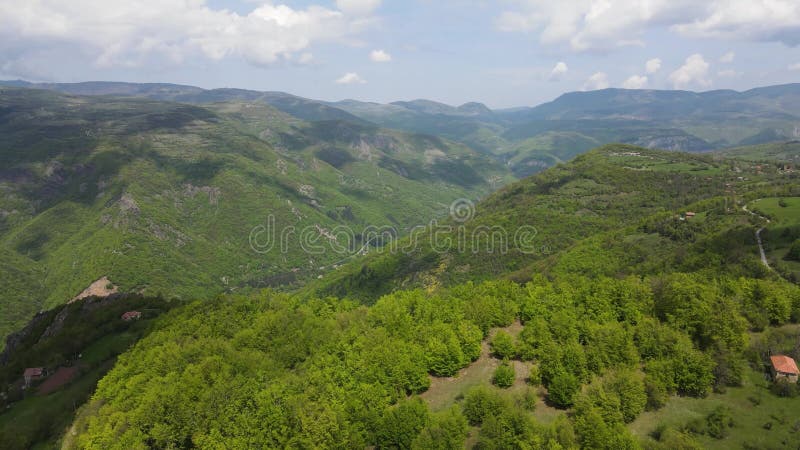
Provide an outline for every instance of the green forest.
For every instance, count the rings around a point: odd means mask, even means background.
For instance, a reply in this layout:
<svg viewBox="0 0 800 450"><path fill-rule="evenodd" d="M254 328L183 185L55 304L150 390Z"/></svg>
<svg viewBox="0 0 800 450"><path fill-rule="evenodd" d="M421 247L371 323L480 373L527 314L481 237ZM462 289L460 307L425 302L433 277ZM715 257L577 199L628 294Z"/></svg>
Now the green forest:
<svg viewBox="0 0 800 450"><path fill-rule="evenodd" d="M771 355L800 356L800 185L794 163L800 156L797 142L782 142L703 153L664 151L624 144L594 146L607 140L564 131L520 138L529 145L546 146L549 167L519 181L525 148L515 148L507 162L443 137L385 129L327 106L244 95L178 104L163 99L77 95L4 87L0 98L0 157L7 168L0 172L0 334L6 338L0 361L0 449L356 448L401 449L774 449L791 447L800 432L800 387L772 373ZM315 229L327 241L336 228L392 223L394 232L385 247L360 235L343 256L276 247L260 254L248 238L269 211L281 226ZM50 373L34 380L25 379L26 369L42 367Z"/></svg>
<svg viewBox="0 0 800 450"><path fill-rule="evenodd" d="M677 397L702 398L749 384L751 373L763 373L769 351L796 352L795 342L786 342L776 330L800 319L800 287L784 282L743 278L710 280L700 275L678 273L650 278L539 278L523 285L507 281L460 285L430 293L414 289L383 296L372 307L334 298L303 300L269 291L251 297L226 297L181 308L160 319L161 326L123 355L79 414L64 444L81 448L292 447L462 448L468 438L479 448L657 448L699 448L708 439L723 439L738 425L731 409L715 410L700 421L660 427L648 436L636 436L626 427L646 411L659 411ZM432 408L419 396L431 388L431 378L452 377L481 357L481 343L494 330L517 322L523 326L515 337L501 331L491 338L491 357L506 361L480 384L455 394L453 402ZM775 443L792 436L788 425L771 430ZM519 380L507 362L520 361L528 374ZM763 395L796 396L794 385ZM555 410L550 421L536 419L538 408ZM769 329L763 339L753 339L751 331ZM759 436L749 436L749 444L760 447Z"/></svg>

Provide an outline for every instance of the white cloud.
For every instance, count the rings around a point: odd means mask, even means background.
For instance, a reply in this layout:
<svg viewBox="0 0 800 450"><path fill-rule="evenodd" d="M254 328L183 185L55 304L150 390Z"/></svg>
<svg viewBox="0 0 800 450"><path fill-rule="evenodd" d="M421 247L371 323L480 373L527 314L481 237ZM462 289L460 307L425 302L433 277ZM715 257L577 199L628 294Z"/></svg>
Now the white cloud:
<svg viewBox="0 0 800 450"><path fill-rule="evenodd" d="M379 7L381 3L381 0L336 0L337 8L346 13L351 14L366 15L371 13Z"/></svg>
<svg viewBox="0 0 800 450"><path fill-rule="evenodd" d="M729 51L719 58L719 62L724 63L731 63L733 62L735 58L735 54L733 51Z"/></svg>
<svg viewBox="0 0 800 450"><path fill-rule="evenodd" d="M741 75L741 73L731 69L724 69L726 70L721 70L717 72L717 76L721 77L722 78L733 78L737 77Z"/></svg>
<svg viewBox="0 0 800 450"><path fill-rule="evenodd" d="M501 12L495 19L495 27L501 31L537 33L542 44L555 45L567 45L575 51L611 48L630 45L639 45L646 30L653 27L662 27L685 36L717 37L722 39L739 38L755 41L779 41L789 45L800 45L800 3L796 0L717 0L705 2L690 0L575 0L560 2L549 0L515 0L516 8Z"/></svg>
<svg viewBox="0 0 800 450"><path fill-rule="evenodd" d="M373 50L370 54L370 59L374 62L388 62L392 61L392 56L388 53L383 50Z"/></svg>
<svg viewBox="0 0 800 450"><path fill-rule="evenodd" d="M657 72L661 69L662 62L660 58L655 58L648 60L645 65L646 72L649 74L653 74Z"/></svg>
<svg viewBox="0 0 800 450"><path fill-rule="evenodd" d="M67 52L98 67L122 66L127 67L139 66L149 61L176 63L197 55L214 61L235 56L257 66L267 66L284 61L301 62L310 60L305 54L314 43L339 41L357 34L372 24L367 15L380 1L339 1L337 10L312 4L302 9L265 1L245 15L209 6L202 0L129 0L125 2L112 2L105 0L41 0L21 5L16 0L0 0L0 59L21 58L42 58L42 53Z"/></svg>
<svg viewBox="0 0 800 450"><path fill-rule="evenodd" d="M302 65L304 65L311 64L314 60L313 54L309 52L304 52L298 56L296 62Z"/></svg>
<svg viewBox="0 0 800 450"><path fill-rule="evenodd" d="M800 45L800 2L793 0L717 0L709 3L704 14L684 23L677 23L672 26L674 30L686 36L699 37L706 37L767 42L771 41L780 42L792 46Z"/></svg>
<svg viewBox="0 0 800 450"><path fill-rule="evenodd" d="M648 80L647 76L633 75L623 82L623 87L626 89L641 89L647 86Z"/></svg>
<svg viewBox="0 0 800 450"><path fill-rule="evenodd" d="M708 73L710 65L706 62L701 54L693 54L687 58L683 66L671 73L669 78L673 85L677 89L684 89L691 86L695 86L705 88L711 86L711 81L708 77Z"/></svg>
<svg viewBox="0 0 800 450"><path fill-rule="evenodd" d="M789 65L787 68L790 71L800 71L800 62L796 63L794 63Z"/></svg>
<svg viewBox="0 0 800 450"><path fill-rule="evenodd" d="M569 69L566 63L560 60L553 68L550 73L549 78L551 81L555 81L559 80L567 73Z"/></svg>
<svg viewBox="0 0 800 450"><path fill-rule="evenodd" d="M334 82L340 84L346 85L359 84L364 84L367 82L360 76L354 72L350 72L345 74Z"/></svg>
<svg viewBox="0 0 800 450"><path fill-rule="evenodd" d="M607 74L603 72L597 72L589 77L581 89L585 91L604 89L608 88L610 85Z"/></svg>

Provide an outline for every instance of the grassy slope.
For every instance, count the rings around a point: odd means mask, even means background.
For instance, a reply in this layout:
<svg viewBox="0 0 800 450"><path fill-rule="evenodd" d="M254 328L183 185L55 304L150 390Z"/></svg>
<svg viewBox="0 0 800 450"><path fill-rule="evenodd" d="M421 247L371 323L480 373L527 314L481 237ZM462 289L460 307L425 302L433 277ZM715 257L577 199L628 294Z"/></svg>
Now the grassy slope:
<svg viewBox="0 0 800 450"><path fill-rule="evenodd" d="M770 218L771 222L764 225L765 229L762 233L762 238L766 253L771 265L786 278L796 281L800 279L800 262L784 259L794 241L800 238L800 197L768 197L753 201L750 206L753 210L764 216Z"/></svg>
<svg viewBox="0 0 800 450"><path fill-rule="evenodd" d="M317 293L331 293L369 300L398 287L431 286L504 276L524 281L542 269L542 263L588 237L618 230L628 234L648 216L655 214L678 214L697 202L717 197L724 204L726 196L741 195L760 188L776 176L772 174L758 175L748 167L743 167L746 173L733 171L737 163L708 156L652 151L629 146L611 145L582 155L570 162L514 184L497 192L478 205L474 219L466 223L466 236L479 226L499 226L505 229L510 240L521 225L534 226L537 231L531 242L532 253L516 252L512 245L507 253L487 250L484 240L476 249L468 239L467 253L451 248L444 252L435 252L425 239L412 254L379 254L350 266L313 286ZM731 206L730 213L738 217L741 213ZM742 174L751 176L746 180L737 179ZM649 252L646 242L640 251ZM747 252L756 249L753 241ZM622 247L618 253L627 255Z"/></svg>

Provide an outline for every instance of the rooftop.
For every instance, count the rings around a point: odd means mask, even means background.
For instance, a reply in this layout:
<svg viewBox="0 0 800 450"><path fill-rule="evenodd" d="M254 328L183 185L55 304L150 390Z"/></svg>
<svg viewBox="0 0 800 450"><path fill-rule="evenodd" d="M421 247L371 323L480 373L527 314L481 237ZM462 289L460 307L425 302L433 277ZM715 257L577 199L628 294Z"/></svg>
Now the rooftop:
<svg viewBox="0 0 800 450"><path fill-rule="evenodd" d="M794 359L788 356L782 355L774 355L770 357L774 369L778 372L792 374L800 374L798 368Z"/></svg>

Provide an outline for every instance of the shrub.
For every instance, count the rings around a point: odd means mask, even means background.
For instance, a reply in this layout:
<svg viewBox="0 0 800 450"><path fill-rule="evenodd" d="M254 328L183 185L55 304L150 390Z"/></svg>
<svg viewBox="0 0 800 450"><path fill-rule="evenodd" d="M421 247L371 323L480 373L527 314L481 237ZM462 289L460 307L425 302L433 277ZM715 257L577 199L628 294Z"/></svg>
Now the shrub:
<svg viewBox="0 0 800 450"><path fill-rule="evenodd" d="M535 390L531 388L526 388L523 394L520 398L518 402L519 406L528 411L534 411L538 400L538 396Z"/></svg>
<svg viewBox="0 0 800 450"><path fill-rule="evenodd" d="M505 402L499 394L493 390L483 386L472 388L466 395L462 408L464 414L471 425L480 425L487 416L499 414L505 407Z"/></svg>
<svg viewBox="0 0 800 450"><path fill-rule="evenodd" d="M566 372L561 372L555 375L555 376L547 387L548 389L548 399L553 405L564 408L572 406L574 402L574 397L580 387L580 381L573 375Z"/></svg>
<svg viewBox="0 0 800 450"><path fill-rule="evenodd" d="M646 406L646 410L657 410L663 407L667 402L669 394L665 385L660 379L649 376L646 376L644 381L645 387L645 392L647 397Z"/></svg>
<svg viewBox="0 0 800 450"><path fill-rule="evenodd" d="M507 388L512 386L514 382L516 374L513 366L506 361L505 361L499 366L498 366L493 375L492 382L499 387L503 388Z"/></svg>
<svg viewBox="0 0 800 450"><path fill-rule="evenodd" d="M421 433L416 437L412 443L412 449L439 449L443 450L463 448L465 440L467 436L468 427L467 420L457 406L435 415L431 423L423 429Z"/></svg>
<svg viewBox="0 0 800 450"><path fill-rule="evenodd" d="M539 369L537 365L530 365L529 375L527 381L530 385L537 386L542 383L541 374Z"/></svg>
<svg viewBox="0 0 800 450"><path fill-rule="evenodd" d="M715 409L707 416L706 421L707 426L706 431L709 435L717 439L721 439L727 436L730 428L734 427L734 422L730 408L724 406L720 406Z"/></svg>
<svg viewBox="0 0 800 450"><path fill-rule="evenodd" d="M411 400L401 402L398 406L387 410L381 420L378 428L376 431L376 439L379 446L383 448L391 447L408 449L421 430L430 422L430 416L426 405L419 397Z"/></svg>
<svg viewBox="0 0 800 450"><path fill-rule="evenodd" d="M798 388L797 383L793 383L785 379L781 379L772 384L771 391L776 395L783 397L792 398L797 397L798 393Z"/></svg>
<svg viewBox="0 0 800 450"><path fill-rule="evenodd" d="M496 333L490 344L492 352L497 358L504 359L513 358L515 355L515 346L513 338L507 333L501 330Z"/></svg>
<svg viewBox="0 0 800 450"><path fill-rule="evenodd" d="M784 259L794 261L800 261L800 239L796 239L791 245L789 250Z"/></svg>

